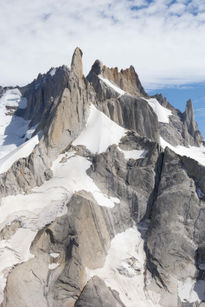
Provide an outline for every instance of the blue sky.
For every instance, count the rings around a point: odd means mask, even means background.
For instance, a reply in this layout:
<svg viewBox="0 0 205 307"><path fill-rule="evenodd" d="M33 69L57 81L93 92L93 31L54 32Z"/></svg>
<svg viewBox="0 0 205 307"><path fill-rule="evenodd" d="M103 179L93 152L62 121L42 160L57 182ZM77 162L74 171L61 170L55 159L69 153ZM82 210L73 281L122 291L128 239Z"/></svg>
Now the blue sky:
<svg viewBox="0 0 205 307"><path fill-rule="evenodd" d="M201 0L95 0L38 0L32 1L22 0L1 1L0 20L0 85L23 85L33 80L39 72L43 73L47 71L53 66L59 66L63 64L69 65L73 51L77 45L84 51L84 71L86 75L94 61L98 58L108 66L123 68L133 65L139 75L144 87L154 89L166 94L172 103L182 109L188 96L193 99L196 112L196 117L203 130L203 111L204 103L203 96L205 77L205 1ZM188 84L192 84L192 90L184 88ZM202 93L201 100L197 102L198 93Z"/></svg>

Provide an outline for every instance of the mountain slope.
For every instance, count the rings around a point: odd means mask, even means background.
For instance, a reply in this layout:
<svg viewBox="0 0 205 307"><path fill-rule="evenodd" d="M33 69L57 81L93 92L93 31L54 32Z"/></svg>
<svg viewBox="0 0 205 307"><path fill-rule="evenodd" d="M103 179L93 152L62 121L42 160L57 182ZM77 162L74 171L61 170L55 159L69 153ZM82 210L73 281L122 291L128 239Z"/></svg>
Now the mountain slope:
<svg viewBox="0 0 205 307"><path fill-rule="evenodd" d="M18 89L19 97L14 104L16 109L14 114L5 115L6 123L1 136L3 140L12 137L14 119L25 124L20 125L24 132L11 144L16 149L8 155L5 149L0 165L0 191L1 195L0 218L0 290L1 306L84 306L108 307L115 306L149 306L158 307L199 306L205 298L204 264L205 152L203 140L195 122L192 105L188 102L184 114L174 109L162 96L149 97L145 92L133 67L126 70L109 69L99 61L95 62L87 78L83 77L82 52L78 47L74 53L71 63L71 68L64 66L50 70L47 74L41 75L29 85ZM7 98L11 90L16 93L17 89L3 89ZM5 100L3 95L0 104L5 109Z"/></svg>

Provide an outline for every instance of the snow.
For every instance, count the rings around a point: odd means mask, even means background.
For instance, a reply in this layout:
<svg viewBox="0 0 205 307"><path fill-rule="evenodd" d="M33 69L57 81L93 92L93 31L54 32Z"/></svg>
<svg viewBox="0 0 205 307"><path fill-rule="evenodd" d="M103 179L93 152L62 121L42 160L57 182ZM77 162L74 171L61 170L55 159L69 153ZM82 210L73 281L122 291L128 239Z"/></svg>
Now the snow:
<svg viewBox="0 0 205 307"><path fill-rule="evenodd" d="M57 268L59 265L59 263L51 263L53 264L49 264L49 270L53 270Z"/></svg>
<svg viewBox="0 0 205 307"><path fill-rule="evenodd" d="M6 278L9 271L16 264L26 261L32 257L29 251L30 246L34 238L38 231L55 220L59 216L66 214L67 210L67 205L74 192L82 190L89 191L100 206L112 207L120 201L117 198L109 197L101 192L92 179L87 175L86 170L92 165L86 158L75 155L75 152L70 152L59 156L53 164L52 168L53 172L53 176L50 180L45 182L42 186L34 188L30 194L22 194L4 197L1 202L0 209L0 232L6 225L10 225L14 222L19 221L21 226L9 240L4 240L0 241L0 297L2 302L4 288L6 284ZM58 257L59 253L51 253L50 256L54 258ZM54 264L48 269L55 269Z"/></svg>
<svg viewBox="0 0 205 307"><path fill-rule="evenodd" d="M119 94L120 94L120 96L124 95L126 92L120 88L115 84L110 81L102 76L103 75L98 75L98 78L101 80L107 85L113 89Z"/></svg>
<svg viewBox="0 0 205 307"><path fill-rule="evenodd" d="M25 141L24 136L28 128L29 122L18 116L13 115L9 115L9 111L6 107L11 107L14 112L16 107L22 108L20 109L26 108L27 102L25 98L21 97L20 91L16 88L7 90L0 99L0 159L8 154L15 149Z"/></svg>
<svg viewBox="0 0 205 307"><path fill-rule="evenodd" d="M140 159L145 157L148 151L146 150L122 150L122 149L118 147L121 152L123 153L126 160L132 159L136 159L134 160Z"/></svg>
<svg viewBox="0 0 205 307"><path fill-rule="evenodd" d="M179 145L177 146L173 146L169 143L165 141L161 136L160 139L160 145L164 148L168 147L173 151L178 154L182 156L186 156L191 158L197 161L201 164L205 166L205 148L202 144L200 147L191 146L187 147Z"/></svg>
<svg viewBox="0 0 205 307"><path fill-rule="evenodd" d="M158 118L158 121L164 123L169 123L169 116L173 115L172 114L171 110L168 109L162 106L161 105L157 100L158 99L152 98L148 99L142 98L145 100L146 100L156 114Z"/></svg>
<svg viewBox="0 0 205 307"><path fill-rule="evenodd" d="M52 68L49 72L49 74L53 77L54 76L56 72L56 68Z"/></svg>
<svg viewBox="0 0 205 307"><path fill-rule="evenodd" d="M60 254L58 253L50 253L50 255L52 258L56 258L59 257Z"/></svg>
<svg viewBox="0 0 205 307"><path fill-rule="evenodd" d="M200 302L204 300L205 300L205 281L203 280L199 280L197 281L189 277L186 280L182 281L178 281L178 294L182 302L190 302L188 303Z"/></svg>
<svg viewBox="0 0 205 307"><path fill-rule="evenodd" d="M2 158L0 160L0 174L5 172L11 167L14 162L21 158L23 158L28 157L31 152L33 151L34 147L38 144L39 140L39 136L37 135L35 135L35 136L15 149L13 151Z"/></svg>
<svg viewBox="0 0 205 307"><path fill-rule="evenodd" d="M134 227L126 230L126 231L116 235L111 242L111 245L103 267L98 269L92 270L87 269L87 278L88 280L96 275L104 281L109 288L116 290L119 294L120 298L126 307L133 307L137 305L141 307L157 307L159 298L154 296L150 297L151 293L145 293L144 286L144 269L146 261L146 256L144 250L144 242L138 230Z"/></svg>
<svg viewBox="0 0 205 307"><path fill-rule="evenodd" d="M93 105L90 106L90 111L85 129L81 133L79 136L73 143L74 146L83 145L93 153L100 153L105 152L108 147L113 144L119 144L120 140L126 133L126 129L122 128L100 111Z"/></svg>

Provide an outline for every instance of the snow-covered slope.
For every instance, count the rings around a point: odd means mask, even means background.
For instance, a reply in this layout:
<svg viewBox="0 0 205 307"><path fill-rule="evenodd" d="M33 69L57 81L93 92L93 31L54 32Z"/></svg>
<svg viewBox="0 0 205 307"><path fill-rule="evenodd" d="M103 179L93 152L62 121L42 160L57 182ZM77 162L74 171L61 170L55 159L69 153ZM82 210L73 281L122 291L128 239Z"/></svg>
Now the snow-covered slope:
<svg viewBox="0 0 205 307"><path fill-rule="evenodd" d="M186 156L191 158L199 162L200 164L205 166L205 146L201 145L200 147L192 146L187 147L179 145L180 146L173 146L167 142L161 137L160 138L160 143L163 148L169 147L172 150L178 154L182 156Z"/></svg>
<svg viewBox="0 0 205 307"><path fill-rule="evenodd" d="M101 153L105 151L110 145L114 144L118 144L121 138L125 136L126 130L118 125L113 121L109 119L106 115L99 111L94 105L90 105L90 110L88 120L85 128L78 137L73 143L74 146L80 145L84 145L87 149L94 153Z"/></svg>
<svg viewBox="0 0 205 307"><path fill-rule="evenodd" d="M162 123L169 123L169 116L173 115L172 114L171 110L168 109L162 106L161 105L157 100L158 99L152 98L148 99L142 98L145 99L147 101L152 108L153 110L156 114L158 118L158 121Z"/></svg>
<svg viewBox="0 0 205 307"><path fill-rule="evenodd" d="M5 156L25 141L24 137L29 125L29 121L26 121L21 117L13 115L13 114L18 107L22 109L26 108L26 102L25 98L22 98L19 90L16 88L14 89L10 89L6 91L3 95L0 100L0 159Z"/></svg>
<svg viewBox="0 0 205 307"><path fill-rule="evenodd" d="M29 156L33 150L36 145L37 145L39 141L39 137L40 136L36 135L15 149L13 150L2 158L0 160L0 174L5 172L11 167L14 162L21 158L24 158Z"/></svg>
<svg viewBox="0 0 205 307"><path fill-rule="evenodd" d="M115 91L121 96L125 94L126 92L120 88L115 84L110 81L106 78L105 79L102 75L98 75L99 79L103 81L104 83L110 87Z"/></svg>

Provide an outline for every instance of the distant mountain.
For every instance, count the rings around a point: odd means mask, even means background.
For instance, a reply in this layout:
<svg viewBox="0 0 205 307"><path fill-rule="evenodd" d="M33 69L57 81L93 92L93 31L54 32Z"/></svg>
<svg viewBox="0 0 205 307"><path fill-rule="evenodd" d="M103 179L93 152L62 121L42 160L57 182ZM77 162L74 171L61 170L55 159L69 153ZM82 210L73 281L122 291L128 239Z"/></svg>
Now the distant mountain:
<svg viewBox="0 0 205 307"><path fill-rule="evenodd" d="M87 77L83 76L82 51L77 47L72 58L71 67L64 66L50 69L47 74L39 75L33 82L23 87L13 88L0 88L0 200L0 296L1 306L12 307L52 307L113 307L117 306L138 307L168 307L203 306L205 297L205 148L203 139L195 121L192 102L188 101L184 114L177 110L161 95L149 96L145 91L133 66L125 70L107 67L96 59Z"/></svg>

